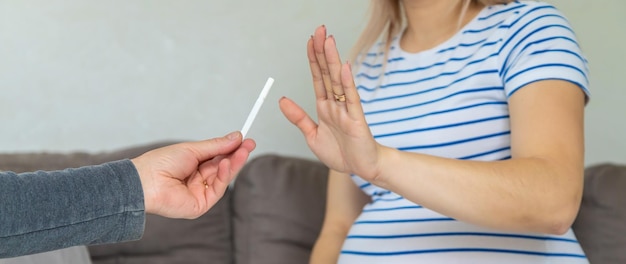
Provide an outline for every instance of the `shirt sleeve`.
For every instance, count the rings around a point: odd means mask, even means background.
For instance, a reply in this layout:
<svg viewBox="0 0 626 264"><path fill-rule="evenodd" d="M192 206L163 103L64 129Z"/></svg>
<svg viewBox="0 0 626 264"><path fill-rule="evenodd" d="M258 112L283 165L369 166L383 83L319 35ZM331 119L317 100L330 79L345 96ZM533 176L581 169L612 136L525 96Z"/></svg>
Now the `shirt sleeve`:
<svg viewBox="0 0 626 264"><path fill-rule="evenodd" d="M98 165L58 171L25 173L0 172L0 258L30 254L78 245L108 243L139 239L143 235L145 217L143 192L138 172L130 160L123 160Z"/></svg>
<svg viewBox="0 0 626 264"><path fill-rule="evenodd" d="M553 6L543 3L535 3L522 10L505 24L500 26L511 28L503 39L503 45L500 51L500 58L502 65L500 73L504 83L507 97L509 97L521 88L533 82L544 80L562 80L572 82L582 89L589 98L589 92L588 67L587 62L577 41L575 34L564 15Z"/></svg>

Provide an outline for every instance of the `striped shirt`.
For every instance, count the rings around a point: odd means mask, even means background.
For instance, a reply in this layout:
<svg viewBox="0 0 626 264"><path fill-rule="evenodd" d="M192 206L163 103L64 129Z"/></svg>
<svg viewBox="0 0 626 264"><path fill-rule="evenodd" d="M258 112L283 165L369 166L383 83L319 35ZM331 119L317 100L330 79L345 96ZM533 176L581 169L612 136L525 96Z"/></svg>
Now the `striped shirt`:
<svg viewBox="0 0 626 264"><path fill-rule="evenodd" d="M566 18L552 5L531 1L521 1L486 7L457 34L435 48L417 53L407 53L400 48L398 36L390 45L387 65L383 67L381 53L374 47L361 63L355 78L367 121L376 140L383 145L406 151L464 160L493 161L511 158L508 98L519 89L532 82L550 79L566 80L575 84L588 94L588 74L587 63ZM572 231L560 236L554 235L504 232L461 222L413 203L394 193L370 184L354 174L353 181L372 198L352 226L342 248L339 263L589 263Z"/></svg>

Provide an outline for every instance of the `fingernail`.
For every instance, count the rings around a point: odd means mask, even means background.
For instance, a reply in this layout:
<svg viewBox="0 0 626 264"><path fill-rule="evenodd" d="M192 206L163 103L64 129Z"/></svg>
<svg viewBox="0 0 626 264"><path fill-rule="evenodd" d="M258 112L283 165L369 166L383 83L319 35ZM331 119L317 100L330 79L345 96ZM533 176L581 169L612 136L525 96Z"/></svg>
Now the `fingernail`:
<svg viewBox="0 0 626 264"><path fill-rule="evenodd" d="M228 140L234 140L238 138L239 131L238 133L238 131L233 132L229 133L226 137Z"/></svg>

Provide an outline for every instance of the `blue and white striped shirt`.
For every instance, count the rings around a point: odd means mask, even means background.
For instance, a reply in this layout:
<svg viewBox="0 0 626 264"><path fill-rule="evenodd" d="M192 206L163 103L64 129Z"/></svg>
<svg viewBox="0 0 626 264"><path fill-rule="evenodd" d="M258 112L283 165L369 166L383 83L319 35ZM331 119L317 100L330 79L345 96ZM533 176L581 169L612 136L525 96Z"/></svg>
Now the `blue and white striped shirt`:
<svg viewBox="0 0 626 264"><path fill-rule="evenodd" d="M388 56L388 62L383 75L382 57L374 47L360 66L355 78L368 124L378 143L401 150L457 159L489 161L509 159L511 155L508 98L519 89L532 82L550 79L566 80L577 85L588 94L588 74L587 63L566 18L551 5L532 1L520 1L507 4L487 7L457 34L435 48L414 54L402 51L396 38L391 45ZM366 193L372 196L373 202L366 205L351 229L342 249L339 263L589 263L571 230L563 236L504 232L460 222L411 202L396 194L373 185L353 175L354 182Z"/></svg>

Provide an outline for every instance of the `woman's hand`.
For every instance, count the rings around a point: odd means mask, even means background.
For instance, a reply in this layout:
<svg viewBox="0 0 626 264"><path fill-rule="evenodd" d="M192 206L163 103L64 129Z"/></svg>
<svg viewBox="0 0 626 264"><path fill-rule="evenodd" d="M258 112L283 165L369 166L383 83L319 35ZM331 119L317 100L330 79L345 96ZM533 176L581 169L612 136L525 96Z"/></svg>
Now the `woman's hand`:
<svg viewBox="0 0 626 264"><path fill-rule="evenodd" d="M336 47L334 36L326 37L326 30L325 26L319 26L308 43L307 50L316 98L316 105L319 124L315 123L297 104L286 98L280 99L280 106L281 110L288 120L299 128L305 137L308 145L317 157L330 168L343 173L355 173L367 179L374 179L378 174L377 166L382 147L374 140L365 120L358 93L355 86L349 63L342 64Z"/></svg>
<svg viewBox="0 0 626 264"><path fill-rule="evenodd" d="M181 143L153 150L131 160L135 165L140 176L144 194L145 208L146 212L172 218L196 218L205 213L218 202L225 192L229 184L245 163L250 153L255 147L255 142L250 139L243 140L240 132L234 132L226 136L203 141Z"/></svg>

